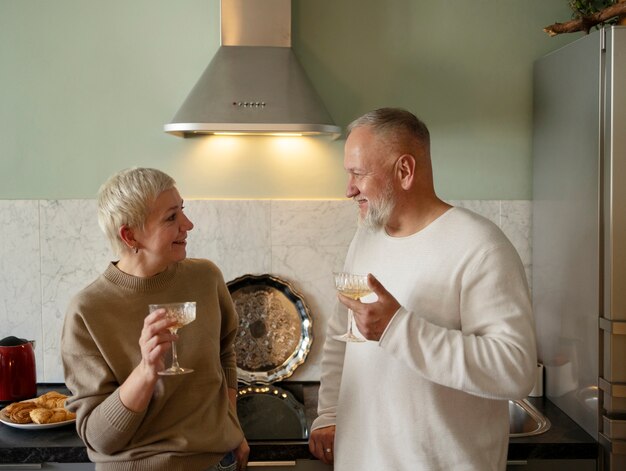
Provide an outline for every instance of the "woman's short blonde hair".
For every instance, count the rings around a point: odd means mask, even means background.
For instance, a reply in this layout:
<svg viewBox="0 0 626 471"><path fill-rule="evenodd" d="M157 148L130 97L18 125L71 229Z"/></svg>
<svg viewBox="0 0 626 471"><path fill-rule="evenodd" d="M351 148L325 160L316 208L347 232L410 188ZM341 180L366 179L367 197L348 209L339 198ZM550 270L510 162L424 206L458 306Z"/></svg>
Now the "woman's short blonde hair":
<svg viewBox="0 0 626 471"><path fill-rule="evenodd" d="M116 254L121 255L124 251L129 249L119 236L119 229L124 225L134 228L143 228L152 204L162 192L176 187L174 179L160 170L149 168L141 168L136 167L120 171L109 178L100 188L98 194L98 224L107 237Z"/></svg>

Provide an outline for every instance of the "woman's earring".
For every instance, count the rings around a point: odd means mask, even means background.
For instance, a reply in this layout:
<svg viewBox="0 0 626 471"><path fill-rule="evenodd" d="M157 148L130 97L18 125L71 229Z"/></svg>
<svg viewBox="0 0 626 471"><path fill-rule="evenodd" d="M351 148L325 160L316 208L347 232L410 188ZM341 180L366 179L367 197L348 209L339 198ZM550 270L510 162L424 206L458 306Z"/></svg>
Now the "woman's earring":
<svg viewBox="0 0 626 471"><path fill-rule="evenodd" d="M138 254L139 250L138 246L135 246L133 249L135 254Z"/></svg>

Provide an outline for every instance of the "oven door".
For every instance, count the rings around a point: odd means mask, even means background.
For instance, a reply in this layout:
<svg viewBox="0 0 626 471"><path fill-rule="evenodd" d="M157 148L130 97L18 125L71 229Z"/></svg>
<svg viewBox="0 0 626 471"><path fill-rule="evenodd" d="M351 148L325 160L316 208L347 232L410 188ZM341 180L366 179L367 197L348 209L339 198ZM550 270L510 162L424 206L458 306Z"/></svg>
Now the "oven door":
<svg viewBox="0 0 626 471"><path fill-rule="evenodd" d="M240 387L238 392L237 409L239 420L245 436L248 441L303 440L308 440L308 431L304 404L294 396L298 394L299 383L280 387L273 385L252 385ZM287 389L291 389L293 393Z"/></svg>

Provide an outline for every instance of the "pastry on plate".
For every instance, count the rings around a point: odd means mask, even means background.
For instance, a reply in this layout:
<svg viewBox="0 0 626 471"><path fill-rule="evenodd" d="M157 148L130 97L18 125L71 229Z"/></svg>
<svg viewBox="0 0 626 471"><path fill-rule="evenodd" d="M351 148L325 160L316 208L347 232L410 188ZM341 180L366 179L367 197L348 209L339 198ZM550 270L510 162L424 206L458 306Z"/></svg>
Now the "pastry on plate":
<svg viewBox="0 0 626 471"><path fill-rule="evenodd" d="M50 409L44 408L35 408L30 411L30 417L34 423L41 424L47 424L61 422L69 420L75 418L75 414L72 413L63 408L54 408Z"/></svg>
<svg viewBox="0 0 626 471"><path fill-rule="evenodd" d="M20 424L24 424L32 422L30 415L30 411L38 407L33 401L22 402L14 403L7 407L4 412L12 422Z"/></svg>
<svg viewBox="0 0 626 471"><path fill-rule="evenodd" d="M65 409L65 402L68 396L55 391L51 391L31 400L13 403L9 405L1 411L2 418L17 424L29 424L33 423L40 424L47 424L60 422L75 419L76 415Z"/></svg>
<svg viewBox="0 0 626 471"><path fill-rule="evenodd" d="M55 391L51 391L40 396L33 401L40 407L48 409L52 409L57 408L64 407L67 396L63 394L59 393Z"/></svg>

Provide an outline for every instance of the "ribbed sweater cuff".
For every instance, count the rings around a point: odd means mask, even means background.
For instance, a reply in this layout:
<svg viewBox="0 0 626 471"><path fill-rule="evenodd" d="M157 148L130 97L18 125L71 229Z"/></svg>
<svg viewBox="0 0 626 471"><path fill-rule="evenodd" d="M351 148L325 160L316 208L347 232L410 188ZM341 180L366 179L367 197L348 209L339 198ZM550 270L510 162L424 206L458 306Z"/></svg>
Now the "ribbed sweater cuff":
<svg viewBox="0 0 626 471"><path fill-rule="evenodd" d="M120 398L119 389L102 403L102 414L114 428L122 432L126 432L135 428L134 423L144 414L133 412L125 407Z"/></svg>
<svg viewBox="0 0 626 471"><path fill-rule="evenodd" d="M311 432L318 429L336 425L336 416L327 414L324 414L317 417L313 422L311 428Z"/></svg>
<svg viewBox="0 0 626 471"><path fill-rule="evenodd" d="M394 325L398 323L401 318L409 314L409 312L405 308L401 306L394 314L387 326L383 332L379 340L379 346L382 347L386 346L387 342L388 332L393 331Z"/></svg>

